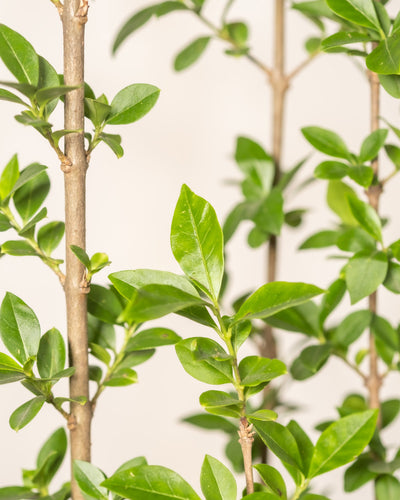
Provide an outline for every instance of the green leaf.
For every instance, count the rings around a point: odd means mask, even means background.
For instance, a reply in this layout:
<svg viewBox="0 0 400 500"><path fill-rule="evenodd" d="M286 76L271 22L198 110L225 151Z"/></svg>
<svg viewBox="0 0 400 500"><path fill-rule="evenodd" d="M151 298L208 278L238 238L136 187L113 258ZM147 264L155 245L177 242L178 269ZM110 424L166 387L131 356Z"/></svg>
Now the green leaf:
<svg viewBox="0 0 400 500"><path fill-rule="evenodd" d="M368 188L371 184L373 180L374 174L372 167L365 165L356 165L350 167L348 171L348 176L358 184L364 188Z"/></svg>
<svg viewBox="0 0 400 500"><path fill-rule="evenodd" d="M119 364L120 368L131 368L139 365L145 362L153 356L155 352L155 348L150 350L148 350L131 352L125 355L120 365Z"/></svg>
<svg viewBox="0 0 400 500"><path fill-rule="evenodd" d="M356 196L355 192L346 184L340 181L329 181L327 195L327 202L330 209L338 215L344 224L351 226L357 226L358 224L357 220L354 217L350 207L348 197L351 195Z"/></svg>
<svg viewBox="0 0 400 500"><path fill-rule="evenodd" d="M373 333L376 338L381 340L386 346L396 352L399 350L399 341L398 334L389 322L384 318L375 314L372 319L371 324L371 329Z"/></svg>
<svg viewBox="0 0 400 500"><path fill-rule="evenodd" d="M260 475L262 479L265 483L269 491L275 494L280 498L287 500L287 492L285 483L281 475L278 470L271 466L266 464L255 464L254 467Z"/></svg>
<svg viewBox="0 0 400 500"><path fill-rule="evenodd" d="M19 169L19 165L17 155L15 154L8 163L4 169L1 175L0 180L0 199L5 200L12 192L12 190L20 175Z"/></svg>
<svg viewBox="0 0 400 500"><path fill-rule="evenodd" d="M381 427L384 428L390 425L396 418L400 412L400 400L398 399L385 400L387 401L382 402L381 407Z"/></svg>
<svg viewBox="0 0 400 500"><path fill-rule="evenodd" d="M201 56L207 47L211 37L207 36L196 39L193 41L178 54L175 59L174 64L174 69L177 71L181 71L187 68L196 62Z"/></svg>
<svg viewBox="0 0 400 500"><path fill-rule="evenodd" d="M120 158L124 155L124 151L121 145L122 140L120 135L104 133L104 132L99 135L99 138L106 144L107 144L117 157L118 158Z"/></svg>
<svg viewBox="0 0 400 500"><path fill-rule="evenodd" d="M386 474L378 477L375 483L375 494L377 500L397 500L400 495L400 483L398 479L394 476Z"/></svg>
<svg viewBox="0 0 400 500"><path fill-rule="evenodd" d="M137 383L138 379L137 372L129 368L122 368L112 374L112 375L104 384L105 386L120 387L131 385Z"/></svg>
<svg viewBox="0 0 400 500"><path fill-rule="evenodd" d="M348 159L350 158L350 153L344 141L335 133L329 130L318 127L304 127L302 132L307 141L316 149L330 156Z"/></svg>
<svg viewBox="0 0 400 500"><path fill-rule="evenodd" d="M137 12L131 17L128 20L120 29L114 41L112 49L113 54L115 54L117 50L124 41L133 33L138 29L148 22L155 13L158 6L152 5L141 10Z"/></svg>
<svg viewBox="0 0 400 500"><path fill-rule="evenodd" d="M16 431L20 430L24 427L35 417L42 407L45 401L45 397L41 396L37 396L23 404L14 411L10 417L9 422L11 428Z"/></svg>
<svg viewBox="0 0 400 500"><path fill-rule="evenodd" d="M71 91L79 88L78 86L74 86L58 85L59 86L52 87L42 88L36 92L35 97L37 102L39 106L42 106L49 103L49 102L59 98L60 97L65 95Z"/></svg>
<svg viewBox="0 0 400 500"><path fill-rule="evenodd" d="M40 327L39 322L35 314L29 306L16 296L9 292L7 292L0 309L0 334L4 344L12 355L23 365L30 357L35 357L38 351L40 336Z"/></svg>
<svg viewBox="0 0 400 500"><path fill-rule="evenodd" d="M48 194L50 187L50 182L47 174L43 171L31 177L29 180L25 181L24 172L30 167L28 167L21 172L21 175L14 187L14 194L13 198L15 206L24 223L26 223L37 211L41 206ZM36 169L30 169L29 175L34 173L46 167L36 165ZM23 184L19 188L19 183Z"/></svg>
<svg viewBox="0 0 400 500"><path fill-rule="evenodd" d="M386 91L388 94L395 98L400 98L400 75L383 75L379 74L379 80L382 86Z"/></svg>
<svg viewBox="0 0 400 500"><path fill-rule="evenodd" d="M359 161L362 163L373 160L378 154L380 150L383 146L387 137L388 133L388 129L378 129L369 134L367 138L363 142L361 148L359 157Z"/></svg>
<svg viewBox="0 0 400 500"><path fill-rule="evenodd" d="M92 275L100 271L105 267L111 264L109 260L108 255L102 252L95 252L90 259L90 271L91 275Z"/></svg>
<svg viewBox="0 0 400 500"><path fill-rule="evenodd" d="M157 17L161 17L172 12L182 10L190 10L187 6L183 4L179 1L165 1L155 6L156 8L156 15Z"/></svg>
<svg viewBox="0 0 400 500"><path fill-rule="evenodd" d="M24 169L20 173L19 177L13 188L12 193L13 193L20 188L39 175L47 169L47 167L38 163L34 163L29 165Z"/></svg>
<svg viewBox="0 0 400 500"><path fill-rule="evenodd" d="M249 420L254 426L257 432L263 441L278 458L299 470L302 470L302 461L296 440L289 430L279 423L271 421L263 422L249 418Z"/></svg>
<svg viewBox="0 0 400 500"><path fill-rule="evenodd" d="M216 430L224 432L230 435L237 432L237 426L233 423L224 417L205 413L201 413L203 414L198 414L186 417L181 421L201 428L211 430Z"/></svg>
<svg viewBox="0 0 400 500"><path fill-rule="evenodd" d="M99 100L89 98L85 98L85 116L89 118L89 119L93 124L96 129L101 127L110 115L111 110L111 106Z"/></svg>
<svg viewBox="0 0 400 500"><path fill-rule="evenodd" d="M276 420L278 416L277 413L271 410L265 409L262 409L258 410L254 411L256 412L247 413L246 416L255 420L266 421Z"/></svg>
<svg viewBox="0 0 400 500"><path fill-rule="evenodd" d="M218 298L222 282L224 268L223 245L223 238L222 231L213 207L207 201L193 193L187 186L183 185L174 213L171 228L171 246L173 254L184 272L209 294L214 301Z"/></svg>
<svg viewBox="0 0 400 500"><path fill-rule="evenodd" d="M127 345L126 350L128 352L133 351L150 349L161 346L168 345L173 345L183 339L173 331L169 329L157 327L146 330L140 332L130 339Z"/></svg>
<svg viewBox="0 0 400 500"><path fill-rule="evenodd" d="M385 144L385 150L387 154L387 155L394 165L397 171L398 170L400 169L400 148L397 146L391 144L387 144L386 146Z"/></svg>
<svg viewBox="0 0 400 500"><path fill-rule="evenodd" d="M346 284L349 291L352 305L363 298L372 294L385 279L387 273L388 265L387 255L383 252L375 251L371 253L370 251L362 251L357 253L351 258L346 266Z"/></svg>
<svg viewBox="0 0 400 500"><path fill-rule="evenodd" d="M59 428L49 437L40 449L37 459L37 471L34 478L35 482L43 487L49 485L62 463L67 450L67 437L64 428Z"/></svg>
<svg viewBox="0 0 400 500"><path fill-rule="evenodd" d="M294 379L299 380L304 380L312 376L322 368L326 362L331 352L331 347L327 344L322 344L320 345L315 345L307 347L302 351L299 357L295 360L290 369L290 371Z"/></svg>
<svg viewBox="0 0 400 500"><path fill-rule="evenodd" d="M118 322L117 318L119 317L123 310L121 303L113 290L103 287L99 285L91 284L90 288L90 292L88 295L88 311L94 316L104 322L112 324L117 324Z"/></svg>
<svg viewBox="0 0 400 500"><path fill-rule="evenodd" d="M45 218L47 217L47 210L46 208L42 208L33 218L28 221L18 233L21 236L28 237L34 234L37 223L41 221Z"/></svg>
<svg viewBox="0 0 400 500"><path fill-rule="evenodd" d="M400 292L400 265L392 261L389 261L389 266L387 274L383 284L387 289L394 293L399 294Z"/></svg>
<svg viewBox="0 0 400 500"><path fill-rule="evenodd" d="M102 362L108 366L110 365L111 360L111 356L107 350L103 346L93 343L89 343L90 353L92 355Z"/></svg>
<svg viewBox="0 0 400 500"><path fill-rule="evenodd" d="M281 497L274 494L275 493L261 492L256 492L249 495L242 496L242 500L279 500L282 498Z"/></svg>
<svg viewBox="0 0 400 500"><path fill-rule="evenodd" d="M212 391L207 391L201 394L199 399L200 403L208 412L216 415L220 415L229 417L238 418L241 416L241 412L242 404L237 397L222 391L210 390Z"/></svg>
<svg viewBox="0 0 400 500"><path fill-rule="evenodd" d="M117 473L102 483L105 487L127 499L138 500L200 500L200 498L191 487L183 478L173 471L164 467L158 466L149 466L145 465L125 471Z"/></svg>
<svg viewBox="0 0 400 500"><path fill-rule="evenodd" d="M333 311L341 301L346 291L346 285L345 280L340 278L332 283L327 290L327 292L323 295L320 307L319 320L319 324L321 328L323 326L327 318Z"/></svg>
<svg viewBox="0 0 400 500"><path fill-rule="evenodd" d="M272 282L264 285L255 292L244 302L235 316L235 322L247 319L265 318L274 314L284 309L307 302L313 297L322 293L321 289L313 285L302 283Z"/></svg>
<svg viewBox="0 0 400 500"><path fill-rule="evenodd" d="M250 321L244 321L233 326L232 329L232 338L231 336L232 345L236 354L241 346L252 332L252 325Z"/></svg>
<svg viewBox="0 0 400 500"><path fill-rule="evenodd" d="M332 337L332 342L347 347L357 340L365 330L370 326L372 315L369 310L360 310L349 314L336 328Z"/></svg>
<svg viewBox="0 0 400 500"><path fill-rule="evenodd" d="M321 46L322 50L327 51L334 48L349 44L358 43L365 43L371 41L371 37L367 34L356 32L345 31L341 31L330 36L323 40Z"/></svg>
<svg viewBox="0 0 400 500"><path fill-rule="evenodd" d="M379 44L366 58L366 64L369 69L379 74L388 75L396 75L400 74L400 32L395 32L389 37L382 40Z"/></svg>
<svg viewBox="0 0 400 500"><path fill-rule="evenodd" d="M23 367L16 362L10 357L4 353L0 353L0 385L10 383L21 380L25 378L25 374L23 370Z"/></svg>
<svg viewBox="0 0 400 500"><path fill-rule="evenodd" d="M35 499L39 498L39 494L34 492L30 488L18 486L11 486L7 487L0 488L0 500L26 500Z"/></svg>
<svg viewBox="0 0 400 500"><path fill-rule="evenodd" d="M376 477L376 474L370 471L369 467L374 461L372 457L368 454L363 454L358 457L350 467L346 470L344 478L344 490L347 492L351 492L356 490Z"/></svg>
<svg viewBox="0 0 400 500"><path fill-rule="evenodd" d="M304 430L300 426L295 420L291 420L287 426L287 428L291 433L294 437L297 443L301 458L302 458L302 471L306 477L307 477L310 466L312 459L314 450L314 446L312 442Z"/></svg>
<svg viewBox="0 0 400 500"><path fill-rule="evenodd" d="M360 227L350 227L352 228L345 229L341 231L337 240L337 244L338 248L344 251L349 252L355 253L364 250L374 251L376 248L376 241L365 231Z"/></svg>
<svg viewBox="0 0 400 500"><path fill-rule="evenodd" d="M245 46L248 39L249 31L247 25L242 22L234 22L226 25L225 28L228 32L230 38L239 46Z"/></svg>
<svg viewBox="0 0 400 500"><path fill-rule="evenodd" d="M235 479L232 474L227 468L227 467L213 457L206 455L202 466L200 478L201 488L206 500L236 500L237 496L237 487Z"/></svg>
<svg viewBox="0 0 400 500"><path fill-rule="evenodd" d="M323 248L336 245L338 237L338 232L331 230L324 230L326 231L321 231L314 234L305 240L298 249L308 249Z"/></svg>
<svg viewBox="0 0 400 500"><path fill-rule="evenodd" d="M191 295L179 289L169 285L148 285L137 290L134 296L127 306L118 318L118 321L133 323L138 323L161 317L166 315L186 308L192 306L205 304L203 300L197 297Z"/></svg>
<svg viewBox="0 0 400 500"><path fill-rule="evenodd" d="M74 245L71 245L70 248L71 250L83 265L88 269L90 269L90 259L87 253L83 249L78 246Z"/></svg>
<svg viewBox="0 0 400 500"><path fill-rule="evenodd" d="M45 333L40 340L37 363L39 373L42 378L51 378L56 374L65 369L66 350L64 340L58 329L53 328Z"/></svg>
<svg viewBox="0 0 400 500"><path fill-rule="evenodd" d="M309 301L309 302L283 310L274 315L267 318L266 322L274 327L289 331L300 332L310 336L319 338L319 330L318 319L319 313L318 308L315 303Z"/></svg>
<svg viewBox="0 0 400 500"><path fill-rule="evenodd" d="M198 380L209 384L218 385L232 382L232 369L228 355L220 345L211 339L203 338L191 338L182 340L175 345L176 353L186 372Z"/></svg>
<svg viewBox="0 0 400 500"><path fill-rule="evenodd" d="M4 243L1 247L1 253L16 256L37 256L37 252L33 249L29 243L23 240L11 240Z"/></svg>
<svg viewBox="0 0 400 500"><path fill-rule="evenodd" d="M328 5L337 15L357 25L372 29L382 33L382 29L379 20L374 4L373 0L327 0Z"/></svg>
<svg viewBox="0 0 400 500"><path fill-rule="evenodd" d="M132 123L140 119L152 109L159 97L160 89L152 85L146 84L133 84L119 91L111 103L111 110L106 122L108 125L119 125Z"/></svg>
<svg viewBox="0 0 400 500"><path fill-rule="evenodd" d="M351 415L344 417L330 425L321 435L316 444L310 468L309 477L311 478L329 471L348 463L361 453L371 439L376 426L378 414L378 410L369 410L364 412L351 414Z"/></svg>
<svg viewBox="0 0 400 500"><path fill-rule="evenodd" d="M268 382L277 377L287 373L285 364L279 360L263 358L258 356L248 356L241 361L239 365L239 371L241 379L241 384L245 386L256 386L265 382Z"/></svg>
<svg viewBox="0 0 400 500"><path fill-rule="evenodd" d="M108 493L106 488L100 485L106 477L103 472L93 465L87 462L79 460L74 460L73 465L73 471L74 477L82 492L99 500L108 500Z"/></svg>
<svg viewBox="0 0 400 500"><path fill-rule="evenodd" d="M121 472L137 467L144 465L148 465L146 458L142 456L140 456L129 460L121 465L114 473Z"/></svg>
<svg viewBox="0 0 400 500"><path fill-rule="evenodd" d="M22 36L3 24L0 24L0 56L4 63L10 71L17 79L21 83L27 83L36 87L39 79L39 61L38 56L31 44Z"/></svg>
<svg viewBox="0 0 400 500"><path fill-rule="evenodd" d="M39 229L37 240L40 248L46 255L50 255L57 247L60 243L64 235L65 230L65 226L64 222L56 221L47 224Z"/></svg>
<svg viewBox="0 0 400 500"><path fill-rule="evenodd" d="M6 231L11 228L12 228L11 224L9 220L4 214L0 213L0 232L2 232Z"/></svg>
<svg viewBox="0 0 400 500"><path fill-rule="evenodd" d="M321 179L327 179L331 180L336 179L340 179L347 175L349 169L348 165L341 162L333 161L324 161L317 166L314 171L314 176Z"/></svg>
<svg viewBox="0 0 400 500"><path fill-rule="evenodd" d="M273 189L261 204L259 209L253 218L254 221L258 229L264 232L276 235L279 235L284 222L283 201L282 193L277 189Z"/></svg>

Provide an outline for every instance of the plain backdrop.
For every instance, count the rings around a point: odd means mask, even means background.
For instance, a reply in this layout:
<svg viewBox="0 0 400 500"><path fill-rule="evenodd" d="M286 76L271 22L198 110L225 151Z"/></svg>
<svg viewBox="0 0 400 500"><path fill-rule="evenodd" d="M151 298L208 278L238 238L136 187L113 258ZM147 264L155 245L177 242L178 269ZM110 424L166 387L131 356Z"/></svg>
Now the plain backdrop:
<svg viewBox="0 0 400 500"><path fill-rule="evenodd" d="M88 175L87 240L88 254L101 251L109 254L112 264L96 281L106 284L108 272L145 267L180 272L169 248L170 222L182 182L212 203L221 221L239 198L239 189L228 181L241 179L232 157L237 135L251 136L269 150L271 131L271 95L264 75L246 60L225 56L222 42L213 41L198 64L178 75L173 70L173 56L193 39L209 33L191 14L176 13L152 22L125 43L115 58L110 57L112 40L125 18L149 2L136 0L92 1L87 29L86 79L98 95L104 92L110 99L122 88L132 83L151 83L161 88L160 100L147 117L131 126L110 126L110 133L122 133L125 155L119 162L107 147L100 145L93 155ZM150 463L168 466L181 474L199 490L200 466L206 453L224 461L225 436L217 432L205 432L179 422L181 418L199 411L198 395L208 387L185 374L172 348L159 349L150 361L138 367L139 383L131 387L107 389L99 401L93 425L93 462L110 475L124 460L145 454ZM319 125L339 132L356 152L369 129L369 91L365 75L347 58L339 55L319 56L293 83L287 102L284 149L284 168L288 168L311 152L299 130L304 125ZM325 288L338 272L343 262L327 258L333 251L297 251L299 244L315 230L331 227L336 217L324 207L325 182L315 182L299 194L292 188L287 207L310 209L301 230L284 230L280 244L279 279L310 282ZM8 419L13 410L32 396L17 382L0 388L0 486L20 484L20 468L32 468L40 445L63 422L52 408L44 407L32 423L16 434L9 428ZM0 259L1 298L7 290L17 294L35 310L44 332L55 326L65 333L64 294L56 278L38 259L7 257ZM320 421L336 417L336 408L348 392L365 392L359 379L339 361L331 359L318 376L301 383L286 378L283 397L300 408L293 415L316 440L318 435L312 428ZM2 101L0 127L0 162L2 168L16 151L22 167L36 160L47 165L53 188L46 203L51 220L63 220L63 178L56 157L38 133L15 122L16 106ZM62 50L61 27L55 7L47 0L1 0L0 21L23 34L61 73ZM252 250L245 245L249 227L245 223L229 244L227 255L231 279L226 302L264 283L266 249ZM252 50L261 60L271 63L273 23L272 0L236 0L230 19L248 21ZM304 39L318 31L295 11L288 15L287 67L292 68L305 58ZM373 499L371 485L345 496L342 479L344 468L319 479L320 490L334 500ZM388 243L398 238L398 178L389 183L382 198L382 214L392 218L384 232ZM301 335L278 332L278 340L283 358L289 363L303 344ZM205 334L205 330L181 318L173 317L155 322L175 329L182 337ZM398 325L398 296L380 293L379 310ZM397 102L383 94L381 114L399 126ZM398 397L398 377L395 373L384 383L383 398ZM400 428L397 423L382 434L395 453ZM208 0L205 13L217 20L225 2ZM315 152L299 176L299 182L311 176L320 156ZM63 128L61 107L52 118L57 128ZM68 476L68 462L55 480L60 485ZM0 80L10 80L9 71L0 63ZM346 314L347 300L336 316L336 321ZM251 345L243 349L242 356L254 352ZM56 393L65 394L67 388L61 384ZM290 415L282 414L279 421L286 423ZM384 159L382 169L387 172L391 169ZM2 241L15 236L2 233ZM56 254L63 256L62 244Z"/></svg>

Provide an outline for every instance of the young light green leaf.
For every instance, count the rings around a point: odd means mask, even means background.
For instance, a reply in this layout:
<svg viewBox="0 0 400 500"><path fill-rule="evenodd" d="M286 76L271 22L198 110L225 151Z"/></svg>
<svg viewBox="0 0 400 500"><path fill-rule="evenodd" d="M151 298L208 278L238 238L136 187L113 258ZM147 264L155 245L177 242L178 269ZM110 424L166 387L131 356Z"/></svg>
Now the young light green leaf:
<svg viewBox="0 0 400 500"><path fill-rule="evenodd" d="M178 54L175 59L174 64L174 69L177 71L181 71L187 68L196 62L201 56L207 47L209 42L212 39L208 36L197 39L193 41Z"/></svg>
<svg viewBox="0 0 400 500"><path fill-rule="evenodd" d="M350 153L344 141L335 133L329 130L318 127L306 127L302 129L303 135L310 144L318 150L330 156L346 159L350 159Z"/></svg>
<svg viewBox="0 0 400 500"><path fill-rule="evenodd" d="M107 386L118 387L131 385L138 382L138 377L136 372L130 368L121 368L113 373L109 379L103 384Z"/></svg>
<svg viewBox="0 0 400 500"><path fill-rule="evenodd" d="M316 295L323 293L323 290L313 285L302 283L276 282L272 282L264 285L255 292L244 302L235 316L235 322L247 319L265 318L285 309L297 305L301 304L306 302Z"/></svg>
<svg viewBox="0 0 400 500"><path fill-rule="evenodd" d="M9 292L7 292L0 309L0 334L4 344L12 355L23 365L30 357L35 357L38 351L40 336L40 327L39 322L35 314L29 306L16 296Z"/></svg>
<svg viewBox="0 0 400 500"><path fill-rule="evenodd" d="M105 487L127 499L134 500L200 500L200 498L186 481L179 475L173 471L164 467L158 466L149 466L145 465L121 472L115 474L102 483Z"/></svg>
<svg viewBox="0 0 400 500"><path fill-rule="evenodd" d="M351 210L354 217L358 221L362 228L366 231L378 241L382 243L382 225L379 217L376 211L369 204L358 199L357 197L349 195L348 199Z"/></svg>
<svg viewBox="0 0 400 500"><path fill-rule="evenodd" d="M64 222L59 221L55 221L47 224L39 229L37 237L38 244L41 249L46 255L50 255L57 247L60 243L64 235L65 230L65 226Z"/></svg>
<svg viewBox="0 0 400 500"><path fill-rule="evenodd" d="M10 71L17 79L21 83L27 83L36 87L39 79L39 59L37 54L31 44L21 35L3 24L0 24L0 56L4 63Z"/></svg>
<svg viewBox="0 0 400 500"><path fill-rule="evenodd" d="M205 338L191 338L182 340L175 345L176 353L186 372L195 378L203 382L216 385L232 382L232 369L229 357L222 347L213 340Z"/></svg>
<svg viewBox="0 0 400 500"><path fill-rule="evenodd" d="M317 166L314 171L314 176L321 179L327 179L331 180L336 179L340 179L347 175L349 169L348 165L341 162L333 161L324 161Z"/></svg>
<svg viewBox="0 0 400 500"><path fill-rule="evenodd" d="M328 6L339 16L357 25L372 29L382 33L382 29L379 20L374 4L373 0L327 0Z"/></svg>
<svg viewBox="0 0 400 500"><path fill-rule="evenodd" d="M278 416L277 413L271 410L265 409L261 409L250 413L247 413L246 416L254 420L267 421L276 420Z"/></svg>
<svg viewBox="0 0 400 500"><path fill-rule="evenodd" d="M147 84L133 84L119 91L111 103L111 110L109 115L107 118L106 123L110 125L119 125L132 123L140 119L150 111L157 101L160 91L157 87Z"/></svg>
<svg viewBox="0 0 400 500"><path fill-rule="evenodd" d="M56 374L64 370L65 365L66 353L65 343L63 337L57 329L53 328L45 333L40 340L37 360L37 364L39 373L42 378L51 378Z"/></svg>
<svg viewBox="0 0 400 500"><path fill-rule="evenodd" d="M237 485L234 477L227 467L213 457L206 455L202 466L200 478L201 488L206 500L236 500L237 496Z"/></svg>
<svg viewBox="0 0 400 500"><path fill-rule="evenodd" d="M212 391L207 391L201 394L199 399L200 403L208 412L216 415L220 415L229 417L238 418L241 416L241 409L242 405L237 397L222 391L210 390Z"/></svg>
<svg viewBox="0 0 400 500"><path fill-rule="evenodd" d="M374 172L371 166L365 165L354 165L349 168L348 172L348 176L358 184L364 188L368 188L371 184L374 176Z"/></svg>
<svg viewBox="0 0 400 500"><path fill-rule="evenodd" d="M10 383L21 380L25 378L25 374L21 365L20 365L10 357L4 353L0 353L0 385Z"/></svg>
<svg viewBox="0 0 400 500"><path fill-rule="evenodd" d="M349 186L343 182L338 180L329 181L328 185L327 198L327 202L330 209L338 215L345 225L352 226L357 226L358 224L357 220L354 217L349 204L348 197L352 195L356 197L356 193Z"/></svg>
<svg viewBox="0 0 400 500"><path fill-rule="evenodd" d="M128 352L133 351L150 349L161 346L168 345L173 345L183 339L173 331L169 329L157 327L146 330L141 331L131 338L127 345L126 350Z"/></svg>
<svg viewBox="0 0 400 500"><path fill-rule="evenodd" d="M23 240L10 240L1 245L1 253L16 256L37 256L37 253L27 241Z"/></svg>
<svg viewBox="0 0 400 500"><path fill-rule="evenodd" d="M20 175L19 168L18 158L16 154L15 154L8 163L4 169L1 175L0 180L0 199L5 200L12 192L12 190Z"/></svg>
<svg viewBox="0 0 400 500"><path fill-rule="evenodd" d="M37 396L23 404L14 411L10 417L9 422L11 428L16 431L20 430L24 427L35 417L42 407L45 401L45 397L41 396Z"/></svg>
<svg viewBox="0 0 400 500"><path fill-rule="evenodd" d="M316 444L310 468L309 477L311 478L329 471L348 463L363 451L371 439L376 426L378 414L378 410L369 410L359 413L355 413L342 418L328 427L321 435Z"/></svg>
<svg viewBox="0 0 400 500"><path fill-rule="evenodd" d="M373 160L378 154L380 150L383 146L387 137L388 133L388 129L378 129L369 134L367 138L363 142L361 148L359 157L359 161L362 163Z"/></svg>
<svg viewBox="0 0 400 500"><path fill-rule="evenodd" d="M223 238L222 231L213 207L204 199L192 192L187 186L183 185L174 213L171 228L171 246L173 254L184 272L200 286L215 301L218 297L221 287L224 269L223 246Z"/></svg>
<svg viewBox="0 0 400 500"><path fill-rule="evenodd" d="M327 290L326 294L323 295L322 300L320 305L319 320L319 325L321 328L324 324L327 318L334 310L342 300L346 291L346 285L345 280L339 278L332 283Z"/></svg>
<svg viewBox="0 0 400 500"><path fill-rule="evenodd" d="M73 469L74 477L78 484L82 492L98 500L108 500L108 493L106 488L100 485L106 477L102 471L88 462L79 460L75 460L73 464Z"/></svg>
<svg viewBox="0 0 400 500"><path fill-rule="evenodd" d="M268 382L273 379L286 373L287 373L285 364L279 360L263 358L258 356L248 356L241 361L239 365L239 371L241 379L241 384L245 386L256 386L265 382Z"/></svg>
<svg viewBox="0 0 400 500"><path fill-rule="evenodd" d="M349 261L346 267L346 284L349 291L352 305L363 298L373 293L385 279L387 273L388 265L387 255L383 252L375 251L362 251L355 254Z"/></svg>
<svg viewBox="0 0 400 500"><path fill-rule="evenodd" d="M284 480L278 470L271 466L266 464L255 464L254 467L260 475L262 479L265 483L269 491L275 494L280 498L287 500L287 495L286 486Z"/></svg>

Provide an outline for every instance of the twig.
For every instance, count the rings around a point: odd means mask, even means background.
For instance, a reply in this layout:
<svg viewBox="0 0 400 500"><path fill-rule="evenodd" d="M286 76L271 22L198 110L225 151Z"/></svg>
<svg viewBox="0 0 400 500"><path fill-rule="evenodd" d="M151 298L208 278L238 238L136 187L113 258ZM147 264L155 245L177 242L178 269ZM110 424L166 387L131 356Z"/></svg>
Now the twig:
<svg viewBox="0 0 400 500"><path fill-rule="evenodd" d="M63 9L64 7L61 1L59 0L50 0L55 6L57 9L60 16L61 18L63 14Z"/></svg>
<svg viewBox="0 0 400 500"><path fill-rule="evenodd" d="M302 62L289 73L288 73L286 77L289 84L303 69L305 69L320 53L320 52L316 52L312 54Z"/></svg>
<svg viewBox="0 0 400 500"><path fill-rule="evenodd" d="M253 425L248 423L247 419L243 416L240 421L240 425L238 433L239 437L239 442L241 446L244 463L244 469L246 480L246 494L248 495L254 492L254 483L252 461L252 445L254 441L254 432L252 431Z"/></svg>

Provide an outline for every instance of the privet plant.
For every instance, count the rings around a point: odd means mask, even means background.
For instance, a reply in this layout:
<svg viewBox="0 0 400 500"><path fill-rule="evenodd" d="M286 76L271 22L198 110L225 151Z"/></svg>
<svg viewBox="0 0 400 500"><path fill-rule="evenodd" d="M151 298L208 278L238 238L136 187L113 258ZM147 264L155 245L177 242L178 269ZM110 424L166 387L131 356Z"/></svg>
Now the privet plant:
<svg viewBox="0 0 400 500"><path fill-rule="evenodd" d="M328 204L341 218L339 229L315 234L302 247L336 245L351 255L339 278L327 290L318 306L310 300L324 291L306 283L270 282L236 303L233 315L223 315L220 297L224 271L224 235L211 204L183 185L172 221L171 249L184 274L142 269L112 273L110 287L91 284L92 277L110 263L106 254L96 253L91 257L85 252L85 175L93 150L103 140L119 157L123 155L120 136L109 133L109 126L134 122L150 111L160 92L152 85L134 84L123 89L109 102L103 93L99 98L83 80L84 30L88 12L88 0L52 0L62 19L64 35L64 73L61 77L24 37L9 27L0 25L0 57L17 81L3 82L0 97L23 107L16 120L37 130L55 151L65 177L66 216L64 222L42 223L48 212L42 207L50 187L44 165L33 164L21 170L16 156L6 165L0 179L1 229L14 231L20 238L6 241L1 248L3 254L37 256L56 273L66 293L70 367L65 367L66 350L63 336L54 328L41 335L39 320L23 299L7 292L0 309L0 333L7 352L0 355L0 379L2 383L20 382L35 396L13 412L9 423L16 431L29 423L47 402L67 420L74 477L55 493L50 484L66 453L67 439L63 427L55 431L39 450L36 469L23 472L23 485L0 488L0 498L106 499L199 498L198 494L178 474L162 466L148 465L144 457L133 458L108 477L90 461L90 424L98 398L107 387L132 384L138 380L134 367L150 358L156 347L175 344L177 355L186 372L200 381L214 385L228 384L225 391L205 390L199 401L213 419L208 422L229 432L238 432L247 486L242 490L227 467L211 456L205 457L199 478L205 500L242 498L324 500L328 497L315 493L312 479L357 459L346 472L345 485L349 492L373 479L378 500L398 498L400 484L393 474L399 464L397 456L389 462L378 431L393 421L399 410L398 400L381 402L378 390L384 376L397 369L398 333L377 311L376 290L380 284L398 293L399 243L384 244L378 204L383 185L398 171L400 147L386 144L387 130L379 128L379 79L389 93L399 98L400 59L397 37L399 18L391 20L383 5L373 0L316 0L297 5L297 9L310 16L320 27L324 16L336 20L342 31L322 41L322 49L347 51L350 56L366 57L372 89L372 131L363 143L359 154L351 153L338 134L316 127L306 127L302 133L317 150L342 161L328 159L316 168L316 177L329 179ZM324 424L315 446L300 425L292 419L286 427L275 421L277 414L269 408L262 409L254 399L274 379L286 373L284 362L260 356L241 357L239 352L260 319L316 339L290 367L293 377L304 380L319 370L331 354L339 356L363 378L369 390L368 402L360 395L350 395L340 408L340 419ZM279 232L275 222L283 218L281 192L296 170L281 178L276 156L274 181L271 158L255 143L246 139L239 140L236 157L248 178L243 187L247 202L255 202L255 211L237 218L252 218L263 242ZM145 323L175 312L208 328L204 337L181 339L175 332L163 327L147 327ZM255 432L289 472L292 483L278 469L266 463L254 465L263 482L254 482L252 450ZM324 324L348 289L352 304L369 295L369 309L350 313L336 328ZM225 24L231 0L224 11L222 29L235 54L253 59L245 47L246 31L240 23ZM189 7L181 2L166 2L140 14L138 26L156 14ZM177 70L186 67L209 41L202 39L177 57ZM357 353L355 360L348 356L348 347L370 326L369 347ZM383 146L394 165L393 173L382 179L378 167L377 155ZM65 108L65 126L56 131L48 119L61 99ZM52 256L66 230L66 271L62 270L63 261ZM340 179L346 176L366 189L368 204ZM70 394L57 396L53 388L62 377L70 378ZM85 116L92 123L93 133L84 133ZM97 390L89 395L89 378L97 383ZM379 370L378 357L388 366L384 374ZM202 19L200 1L191 8ZM89 368L88 352L99 362ZM361 43L361 49L347 48L349 43ZM114 326L124 334L117 342ZM370 361L368 370L361 364L366 356ZM369 442L369 451L360 455ZM400 137L398 128L389 126Z"/></svg>

